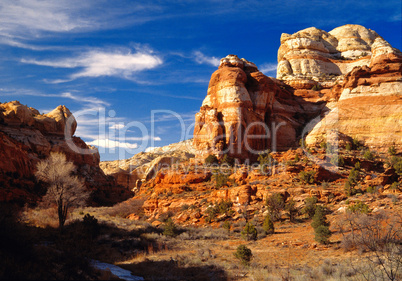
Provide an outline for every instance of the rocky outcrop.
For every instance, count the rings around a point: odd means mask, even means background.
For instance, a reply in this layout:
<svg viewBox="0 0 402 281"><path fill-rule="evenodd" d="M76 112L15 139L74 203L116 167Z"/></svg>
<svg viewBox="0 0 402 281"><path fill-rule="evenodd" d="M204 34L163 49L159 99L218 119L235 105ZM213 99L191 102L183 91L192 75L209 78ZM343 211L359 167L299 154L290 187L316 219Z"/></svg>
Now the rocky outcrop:
<svg viewBox="0 0 402 281"><path fill-rule="evenodd" d="M227 154L240 159L255 159L258 153L268 149L274 150L288 149L296 144L298 132L306 121L319 114L325 106L324 102L316 98L313 102L292 94L291 89L286 89L285 85L275 79L263 75L254 64L244 59L240 59L234 55L229 55L222 59L218 70L213 73L208 88L208 93L202 104L200 111L195 118L194 140L193 144L198 156L205 157L209 154Z"/></svg>
<svg viewBox="0 0 402 281"><path fill-rule="evenodd" d="M97 149L88 145L78 137L73 136L77 125L75 119L69 110L64 106L59 106L48 114L40 114L37 110L21 104L17 101L0 104L0 156L1 160L0 165L0 201L35 202L41 194L41 187L35 180L34 174L38 162L50 155L50 152L63 152L69 161L73 161L77 168L77 174L84 180L86 185L93 193L93 199L95 203L106 204L118 201L130 196L130 193L125 191L121 192L121 188L116 184L113 178L107 177L99 167L100 157ZM114 193L121 194L121 198L115 198Z"/></svg>
<svg viewBox="0 0 402 281"><path fill-rule="evenodd" d="M137 190L143 181L149 180L155 177L160 169L171 167L173 164L188 160L194 157L194 153L195 151L192 145L193 140L187 140L177 143L171 144L166 146L153 148L146 152L139 153L128 159L111 161L104 161L100 163L100 166L106 175L109 175L116 179L118 183L130 190Z"/></svg>
<svg viewBox="0 0 402 281"><path fill-rule="evenodd" d="M323 141L332 142L330 135L335 133L357 139L372 149L386 151L389 147L394 146L398 151L402 151L402 54L398 51L390 47L386 47L381 43L379 49L375 48L374 58L370 66L357 67L345 76L342 93L337 104L323 119L318 122L307 136L306 143L310 145L315 145ZM382 40L376 38L376 42ZM335 137L335 142L342 138L336 139Z"/></svg>
<svg viewBox="0 0 402 281"><path fill-rule="evenodd" d="M330 33L313 27L302 30L291 35L284 33L281 37L281 43L278 53L278 57L277 78L282 79L295 88L303 84L304 88L311 87L306 81L325 82L322 86L326 87L331 86L356 66L370 65L374 59L376 49L390 45L375 32L360 25L353 25L349 24L333 29Z"/></svg>
<svg viewBox="0 0 402 281"><path fill-rule="evenodd" d="M274 150L284 150L296 145L299 139L311 132L307 137L307 144L314 145L327 138L327 134L331 138L347 140L356 137L373 148L387 148L392 145L401 149L401 69L401 54L374 31L358 25L345 25L328 32L314 28L305 29L292 35L282 34L278 56L278 80L264 76L252 62L230 55L222 59L218 70L212 74L207 93L196 119L194 134L194 146L197 150L197 156L204 158L210 154L220 155L225 154L244 160L255 160L257 154L267 149Z"/></svg>

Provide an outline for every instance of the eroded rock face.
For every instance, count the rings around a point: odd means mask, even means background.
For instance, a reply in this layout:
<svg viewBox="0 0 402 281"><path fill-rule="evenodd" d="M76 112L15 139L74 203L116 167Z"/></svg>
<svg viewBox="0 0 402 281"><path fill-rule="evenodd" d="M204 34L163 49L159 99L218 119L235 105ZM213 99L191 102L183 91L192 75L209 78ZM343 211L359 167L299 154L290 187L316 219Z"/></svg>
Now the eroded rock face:
<svg viewBox="0 0 402 281"><path fill-rule="evenodd" d="M356 67L349 73L345 76L345 80L342 92L336 106L321 120L316 124L311 132L307 135L306 142L309 145L315 145L323 141L328 141L332 133L335 132L357 139L371 148L380 151L386 151L390 146L394 146L398 151L402 151L402 54L398 51L389 47L380 47L382 50L376 50L373 55L374 59L369 66Z"/></svg>
<svg viewBox="0 0 402 281"><path fill-rule="evenodd" d="M392 145L400 150L401 146L401 60L401 52L394 48L374 31L359 25L345 25L328 32L314 28L308 28L291 35L283 33L278 54L278 80L264 76L252 62L230 55L222 59L218 70L212 74L206 97L196 117L196 123L194 131L194 148L198 150L197 156L204 158L210 154L226 154L239 159L255 159L255 155L267 149L278 150L291 148L314 127L307 139L308 144L315 145L330 136L338 136L345 143L348 139L356 138L374 148L387 148Z"/></svg>
<svg viewBox="0 0 402 281"><path fill-rule="evenodd" d="M285 85L273 78L269 78L260 72L254 64L244 59L240 59L234 55L230 55L222 59L218 70L212 74L207 95L202 104L200 111L196 115L193 144L198 156L205 157L210 154L227 154L240 159L254 159L261 152L267 149L275 150L280 149L286 149L295 145L298 132L305 121L318 114L324 107L322 102L311 102L294 95L289 91L285 89Z"/></svg>
<svg viewBox="0 0 402 281"><path fill-rule="evenodd" d="M37 110L21 104L17 101L0 104L0 201L34 202L40 195L40 188L34 177L37 162L49 156L51 152L63 152L69 161L73 161L77 168L77 174L84 180L87 187L94 192L94 201L98 203L112 203L107 201L120 200L109 194L115 190L120 189L113 178L107 177L99 167L100 159L98 151L95 147L89 146L80 138L73 136L77 125L75 119L69 110L64 106L59 106L48 114L40 114ZM122 196L127 198L131 193L123 191ZM108 192L110 200L105 197Z"/></svg>
<svg viewBox="0 0 402 281"><path fill-rule="evenodd" d="M349 24L333 29L330 33L313 27L302 30L293 34L282 34L281 39L281 45L278 51L278 57L277 78L285 80L289 84L297 88L300 84L300 81L313 81L326 82L326 87L331 86L349 72L356 66L368 66L374 62L376 56L390 48L389 44L374 31L359 25L353 25ZM302 85L307 89L310 85Z"/></svg>

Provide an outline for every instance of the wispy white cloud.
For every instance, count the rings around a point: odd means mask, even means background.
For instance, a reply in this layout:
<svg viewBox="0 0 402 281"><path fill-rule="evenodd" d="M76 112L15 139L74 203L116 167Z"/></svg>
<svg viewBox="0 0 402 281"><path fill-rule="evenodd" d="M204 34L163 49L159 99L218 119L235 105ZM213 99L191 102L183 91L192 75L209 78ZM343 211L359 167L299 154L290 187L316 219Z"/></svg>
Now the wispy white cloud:
<svg viewBox="0 0 402 281"><path fill-rule="evenodd" d="M267 75L276 75L277 65L277 63L263 63L259 68L260 72L261 72Z"/></svg>
<svg viewBox="0 0 402 281"><path fill-rule="evenodd" d="M212 56L212 57L207 56L200 51L195 51L194 53L193 51L194 59L195 61L200 64L208 64L213 66L218 67L220 63L220 59L216 57Z"/></svg>
<svg viewBox="0 0 402 281"><path fill-rule="evenodd" d="M114 76L129 79L133 77L134 73L155 68L159 66L163 63L162 59L158 56L146 50L145 51L139 50L134 54L130 51L114 50L109 51L99 50L92 50L75 57L71 57L54 60L21 59L21 63L31 64L56 68L81 68L83 69L73 74L67 79L59 79L50 81L54 83L67 82L79 78L86 77Z"/></svg>
<svg viewBox="0 0 402 281"><path fill-rule="evenodd" d="M87 144L95 146L100 147L111 149L117 148L130 149L136 149L138 146L138 144L134 143L122 142L110 139L95 139L95 140L88 142L86 142Z"/></svg>
<svg viewBox="0 0 402 281"><path fill-rule="evenodd" d="M71 92L65 92L58 94L49 94L27 89L2 88L0 90L1 96L34 96L39 97L60 98L64 98L68 99L73 100L80 103L80 104L85 103L86 108L96 108L100 107L109 106L109 103L96 97L79 95Z"/></svg>
<svg viewBox="0 0 402 281"><path fill-rule="evenodd" d="M0 3L0 37L18 39L10 41L0 41L4 44L27 40L35 40L50 32L55 33L78 32L99 30L144 23L165 16L161 7L156 3L140 3L122 0L116 5L115 1L101 0L34 0L2 0ZM19 45L25 47L30 45Z"/></svg>

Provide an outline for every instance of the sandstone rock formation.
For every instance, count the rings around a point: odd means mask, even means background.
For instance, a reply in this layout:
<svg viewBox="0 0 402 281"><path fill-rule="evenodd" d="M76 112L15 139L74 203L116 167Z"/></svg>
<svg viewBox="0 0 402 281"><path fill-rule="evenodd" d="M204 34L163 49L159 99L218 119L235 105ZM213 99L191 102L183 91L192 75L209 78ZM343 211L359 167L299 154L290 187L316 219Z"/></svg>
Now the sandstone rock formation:
<svg viewBox="0 0 402 281"><path fill-rule="evenodd" d="M296 145L297 135L304 123L312 117L318 115L326 105L321 101L312 102L295 95L286 89L285 85L273 78L269 78L260 72L254 64L244 59L240 59L234 55L229 55L222 59L218 70L213 73L208 88L208 93L201 106L200 112L196 114L196 122L194 132L194 148L197 149L197 154L204 157L211 153L220 154L228 153L232 156L241 159L255 159L259 152L269 149L273 150L280 149L285 149Z"/></svg>
<svg viewBox="0 0 402 281"><path fill-rule="evenodd" d="M277 78L282 79L286 81L293 86L297 85L297 80L310 80L314 78L317 81L336 81L337 76L347 74L356 66L370 65L375 48L380 44L383 46L389 44L379 36L376 32L359 25L353 25L349 24L333 29L330 33L313 27L302 30L291 35L283 33L281 37L281 45L278 51L278 57Z"/></svg>
<svg viewBox="0 0 402 281"><path fill-rule="evenodd" d="M356 139L373 149L386 151L389 147L394 146L398 151L402 151L402 54L398 51L391 48L387 48L381 43L379 49L386 51L384 52L376 48L373 55L374 59L369 66L356 67L345 76L342 93L335 107L321 120L316 124L311 132L307 135L306 143L310 145L314 145L323 141L328 141L331 133L336 132ZM377 42L382 39L376 39Z"/></svg>
<svg viewBox="0 0 402 281"><path fill-rule="evenodd" d="M194 153L195 151L192 145L193 140L187 140L181 142L161 147L154 148L147 152L141 152L128 159L111 161L104 161L99 164L105 174L114 177L119 184L130 190L137 190L143 181L151 179L156 175L160 168L169 168L172 164L187 160L194 157ZM160 159L164 159L163 165Z"/></svg>
<svg viewBox="0 0 402 281"><path fill-rule="evenodd" d="M45 158L52 152L63 152L69 161L73 161L77 168L77 174L84 180L87 187L93 191L93 199L99 203L106 203L106 193L112 193L116 189L120 195L121 191L112 178L107 177L99 167L100 157L97 149L88 145L78 137L73 136L77 125L75 119L69 110L64 106L59 106L48 114L40 114L37 110L21 104L17 101L0 104L0 159L0 201L17 201L22 202L35 201L40 194L40 186L36 183L34 175L37 162ZM122 196L126 198L131 193L123 191ZM110 201L116 200L112 195Z"/></svg>
<svg viewBox="0 0 402 281"><path fill-rule="evenodd" d="M291 35L283 33L278 54L278 80L264 76L252 62L230 55L222 59L218 70L212 74L206 97L196 117L196 123L194 131L194 146L197 150L197 156L203 158L212 153L218 155L227 154L243 160L254 159L257 153L267 149L276 150L288 149L293 146L312 129L307 138L307 144L314 145L329 137L337 139L342 138L346 141L351 138L357 138L367 145L377 149L395 146L398 150L402 150L401 128L401 52L394 48L374 31L358 25L345 25L328 32L314 28L308 28Z"/></svg>

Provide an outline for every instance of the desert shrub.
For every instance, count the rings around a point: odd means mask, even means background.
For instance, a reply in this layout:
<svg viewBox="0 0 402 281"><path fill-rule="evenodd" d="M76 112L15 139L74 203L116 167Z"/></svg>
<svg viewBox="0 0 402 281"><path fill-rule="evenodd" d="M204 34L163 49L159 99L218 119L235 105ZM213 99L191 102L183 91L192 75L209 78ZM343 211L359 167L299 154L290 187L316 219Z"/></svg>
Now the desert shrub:
<svg viewBox="0 0 402 281"><path fill-rule="evenodd" d="M391 164L395 170L398 175L402 176L402 157L393 156L391 160Z"/></svg>
<svg viewBox="0 0 402 281"><path fill-rule="evenodd" d="M352 142L352 146L354 150L358 150L362 148L362 146L360 142L356 139L353 139Z"/></svg>
<svg viewBox="0 0 402 281"><path fill-rule="evenodd" d="M299 214L300 209L296 207L296 202L292 199L290 199L285 205L284 209L285 209L289 218L289 220L293 222L295 219Z"/></svg>
<svg viewBox="0 0 402 281"><path fill-rule="evenodd" d="M348 196L352 196L352 195L356 194L356 190L354 187L358 184L360 176L360 171L355 168L353 168L350 172L347 180L345 183L345 191ZM358 163L361 164L358 161L356 164Z"/></svg>
<svg viewBox="0 0 402 281"><path fill-rule="evenodd" d="M355 202L357 203L352 204L347 207L347 210L353 213L357 213L368 214L370 211L369 206L363 202L359 201Z"/></svg>
<svg viewBox="0 0 402 281"><path fill-rule="evenodd" d="M274 161L273 157L270 155L270 151L266 151L268 152L260 153L257 160L259 163L261 173L266 173L268 168L272 165L273 165Z"/></svg>
<svg viewBox="0 0 402 281"><path fill-rule="evenodd" d="M347 151L351 151L353 148L352 144L349 142L347 142L345 148Z"/></svg>
<svg viewBox="0 0 402 281"><path fill-rule="evenodd" d="M401 251L402 253L402 222L400 213L392 216L383 211L380 211L370 215L358 213L354 213L346 212L340 222L340 226L339 230L342 235L341 245L344 249L349 250L357 249L356 253L360 254L357 258L358 264L363 264L367 265L364 269L353 267L366 280L401 280L402 274L401 270L402 266Z"/></svg>
<svg viewBox="0 0 402 281"><path fill-rule="evenodd" d="M388 148L388 153L392 156L396 155L396 150L394 146L392 146Z"/></svg>
<svg viewBox="0 0 402 281"><path fill-rule="evenodd" d="M191 207L187 204L183 204L180 208L181 211L185 211L189 209Z"/></svg>
<svg viewBox="0 0 402 281"><path fill-rule="evenodd" d="M252 256L252 252L247 246L243 245L239 245L237 248L235 253L234 254L235 257L240 260L243 265L247 266L249 265L253 255Z"/></svg>
<svg viewBox="0 0 402 281"><path fill-rule="evenodd" d="M328 226L320 225L315 230L315 239L318 243L323 244L327 244L329 243L329 239L331 236L332 235L330 230Z"/></svg>
<svg viewBox="0 0 402 281"><path fill-rule="evenodd" d="M330 223L329 222L326 217L325 210L326 209L322 206L318 205L316 208L311 225L314 229L315 233L315 239L318 243L327 244L331 235L329 228Z"/></svg>
<svg viewBox="0 0 402 281"><path fill-rule="evenodd" d="M177 235L178 234L178 230L177 227L171 218L168 218L165 223L164 226L164 228L163 235L173 237Z"/></svg>
<svg viewBox="0 0 402 281"><path fill-rule="evenodd" d="M216 155L211 154L205 159L204 163L205 161L205 164L218 164L219 162L218 157L217 159Z"/></svg>
<svg viewBox="0 0 402 281"><path fill-rule="evenodd" d="M210 221L214 220L218 214L224 214L227 216L231 216L234 212L232 208L233 203L229 200L228 201L222 200L220 201L214 205L207 208L206 211L207 216L207 220Z"/></svg>
<svg viewBox="0 0 402 281"><path fill-rule="evenodd" d="M322 190L323 188L324 190L329 188L330 186L329 182L323 181L322 180L321 186Z"/></svg>
<svg viewBox="0 0 402 281"><path fill-rule="evenodd" d="M300 157L299 154L296 153L294 160L295 162L296 163L300 161Z"/></svg>
<svg viewBox="0 0 402 281"><path fill-rule="evenodd" d="M262 226L265 233L266 234L274 234L275 230L273 221L272 220L270 215L267 215L264 220L263 225L264 226Z"/></svg>
<svg viewBox="0 0 402 281"><path fill-rule="evenodd" d="M299 179L303 182L307 184L311 184L314 183L315 180L314 179L316 172L314 171L302 171L297 175L299 175Z"/></svg>
<svg viewBox="0 0 402 281"><path fill-rule="evenodd" d="M100 226L97 219L93 216L87 213L83 218L83 224L85 232L92 238L92 237L96 237L99 234Z"/></svg>
<svg viewBox="0 0 402 281"><path fill-rule="evenodd" d="M311 218L314 216L318 200L319 199L315 196L310 197L306 198L305 203L305 205L303 209L302 208L302 213L305 214L310 218Z"/></svg>
<svg viewBox="0 0 402 281"><path fill-rule="evenodd" d="M235 159L226 154L225 154L222 159L221 162L222 164L226 164L230 166L233 166L235 162Z"/></svg>
<svg viewBox="0 0 402 281"><path fill-rule="evenodd" d="M336 155L334 155L332 156L330 161L332 165L343 167L345 163L344 162L344 158L342 156Z"/></svg>
<svg viewBox="0 0 402 281"><path fill-rule="evenodd" d="M257 240L257 230L255 226L250 222L247 222L245 226L241 232L241 234L242 238L248 241L253 240Z"/></svg>
<svg viewBox="0 0 402 281"><path fill-rule="evenodd" d="M311 90L316 91L320 91L321 90L321 86L319 84L315 84L311 89Z"/></svg>
<svg viewBox="0 0 402 281"><path fill-rule="evenodd" d="M223 228L228 231L228 235L230 233L231 225L232 224L228 221L225 221L222 225Z"/></svg>
<svg viewBox="0 0 402 281"><path fill-rule="evenodd" d="M361 164L359 161L355 163L354 169L358 171L362 170L361 169Z"/></svg>
<svg viewBox="0 0 402 281"><path fill-rule="evenodd" d="M226 185L227 185L228 177L229 177L228 175L223 173L218 172L214 174L213 177L215 181L215 186L216 188L220 188Z"/></svg>
<svg viewBox="0 0 402 281"><path fill-rule="evenodd" d="M393 190L397 191L399 190L400 192L401 188L401 183L399 182L393 182L391 185L390 189Z"/></svg>
<svg viewBox="0 0 402 281"><path fill-rule="evenodd" d="M377 187L373 186L368 186L367 189L367 193L373 194L377 192L378 191Z"/></svg>
<svg viewBox="0 0 402 281"><path fill-rule="evenodd" d="M317 205L315 209L315 211L311 225L314 229L321 225L327 226L331 225L330 224L326 217L326 211L324 207L320 205Z"/></svg>
<svg viewBox="0 0 402 281"><path fill-rule="evenodd" d="M272 195L267 198L266 203L270 214L273 220L279 220L281 216L281 212L284 208L285 206L285 202L283 196L279 193L273 193Z"/></svg>
<svg viewBox="0 0 402 281"><path fill-rule="evenodd" d="M367 160L374 160L374 154L369 150L365 150L364 155L363 153L363 158Z"/></svg>

